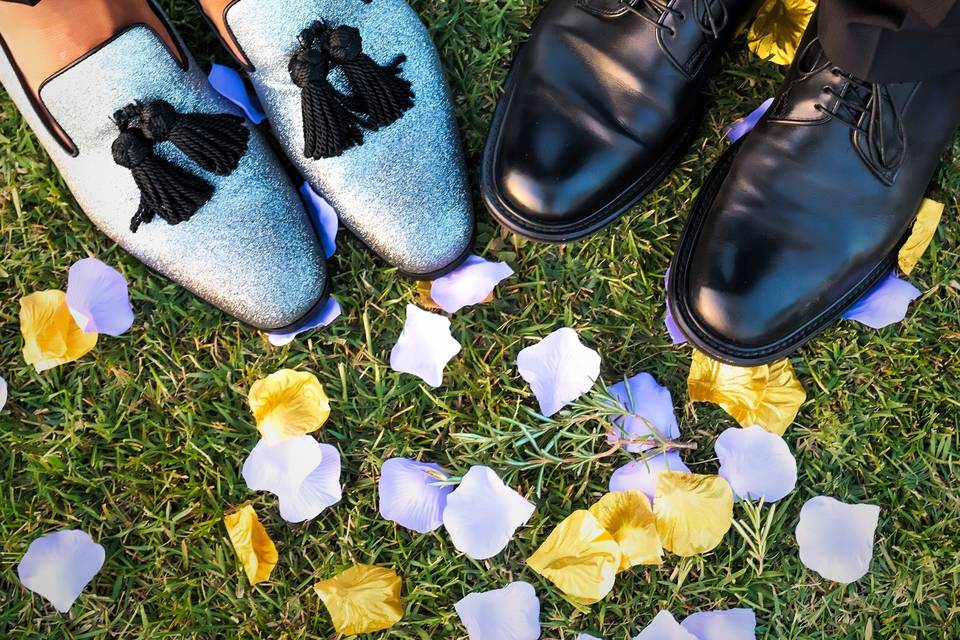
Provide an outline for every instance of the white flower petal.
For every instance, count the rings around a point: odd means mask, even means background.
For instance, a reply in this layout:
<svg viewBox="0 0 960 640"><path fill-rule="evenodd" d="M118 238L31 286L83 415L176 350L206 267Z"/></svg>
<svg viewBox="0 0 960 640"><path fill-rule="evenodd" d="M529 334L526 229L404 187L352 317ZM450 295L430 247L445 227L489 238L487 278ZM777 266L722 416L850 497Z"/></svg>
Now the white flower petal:
<svg viewBox="0 0 960 640"><path fill-rule="evenodd" d="M582 633L577 636L575 640L601 640L601 639L586 633Z"/></svg>
<svg viewBox="0 0 960 640"><path fill-rule="evenodd" d="M83 590L102 568L105 558L105 550L85 532L77 530L63 530L39 537L32 542L17 567L18 576L23 586L49 600L60 613L67 613Z"/></svg>
<svg viewBox="0 0 960 640"><path fill-rule="evenodd" d="M526 582L518 581L498 590L469 594L454 605L456 611L468 633L469 640L537 640L541 633L539 617L540 613L540 603L533 587Z"/></svg>
<svg viewBox="0 0 960 640"><path fill-rule="evenodd" d="M248 487L256 491L268 491L279 498L281 517L290 522L300 522L314 518L326 508L341 500L339 454L335 447L317 442L313 437L306 435L287 440L270 447L262 438L243 464L242 475Z"/></svg>
<svg viewBox="0 0 960 640"><path fill-rule="evenodd" d="M549 417L591 389L599 375L601 359L598 353L582 344L575 330L568 328L562 328L555 331L535 345L525 348L518 354L517 363L520 374L530 385L539 403L541 415Z"/></svg>
<svg viewBox="0 0 960 640"><path fill-rule="evenodd" d="M447 497L453 491L453 486L438 486L438 475L449 477L437 464L419 462L405 458L392 458L384 462L381 467L381 476L378 484L379 496L379 509L382 517L420 533L426 533L442 526L442 514L446 506Z"/></svg>
<svg viewBox="0 0 960 640"><path fill-rule="evenodd" d="M454 271L433 281L431 288L431 298L445 311L452 314L467 306L478 304L487 298L501 281L511 276L514 272L510 266L502 262L490 262L478 256L471 255Z"/></svg>
<svg viewBox="0 0 960 640"><path fill-rule="evenodd" d="M744 428L729 428L718 437L715 444L715 451L720 462L719 475L728 481L737 497L754 500L762 498L767 502L774 502L783 498L794 490L797 480L797 467L795 459L783 438L758 426Z"/></svg>
<svg viewBox="0 0 960 640"><path fill-rule="evenodd" d="M6 404L8 397L8 386L6 380L0 375L0 411L2 411Z"/></svg>
<svg viewBox="0 0 960 640"><path fill-rule="evenodd" d="M393 370L415 375L434 388L442 384L444 366L461 350L461 345L451 336L449 319L440 315L429 313L412 304L408 304L404 328L390 355L390 365Z"/></svg>
<svg viewBox="0 0 960 640"><path fill-rule="evenodd" d="M641 373L627 380L615 384L609 387L610 394L620 403L620 408L633 415L615 417L612 421L614 425L614 433L610 437L611 442L621 439L635 440L640 439L662 440L680 438L680 432L670 392L667 388L661 385L648 373ZM658 445L643 445L629 442L626 446L627 451L635 453L654 448Z"/></svg>
<svg viewBox="0 0 960 640"><path fill-rule="evenodd" d="M335 447L327 444L320 444L322 452L322 461L305 479L297 491L290 494L278 496L280 515L284 520L294 523L310 520L318 516L323 510L341 501L342 495L340 482L341 464L339 453Z"/></svg>
<svg viewBox="0 0 960 640"><path fill-rule="evenodd" d="M659 612L648 626L643 629L633 640L698 640L698 638L692 635L687 631L678 623L670 612L665 610Z"/></svg>
<svg viewBox="0 0 960 640"><path fill-rule="evenodd" d="M119 271L95 258L85 258L72 265L69 271L66 298L68 309L79 327L86 333L102 333L117 337L126 332L131 326L134 320L134 313L130 302L127 282Z"/></svg>
<svg viewBox="0 0 960 640"><path fill-rule="evenodd" d="M653 501L655 494L657 477L663 470L684 473L690 473L689 469L683 462L677 450L671 450L665 453L659 453L644 460L639 460L628 463L615 471L612 475L609 482L609 492L615 492L637 490L646 494Z"/></svg>
<svg viewBox="0 0 960 640"><path fill-rule="evenodd" d="M800 518L795 532L799 547L800 559L805 566L829 580L844 584L856 581L867 573L873 556L874 538L880 511L879 506L867 504L846 504L826 496L818 496L807 501L801 509Z"/></svg>
<svg viewBox="0 0 960 640"><path fill-rule="evenodd" d="M535 509L535 505L504 484L494 471L484 466L474 466L466 474L459 485L447 498L447 505L443 513L443 523L448 532L455 547L469 557L480 560L492 557L504 549L518 528L527 522Z"/></svg>
<svg viewBox="0 0 960 640"><path fill-rule="evenodd" d="M755 640L756 617L753 610L748 608L737 608L726 610L700 612L690 615L681 623L682 627L692 634L699 640Z"/></svg>

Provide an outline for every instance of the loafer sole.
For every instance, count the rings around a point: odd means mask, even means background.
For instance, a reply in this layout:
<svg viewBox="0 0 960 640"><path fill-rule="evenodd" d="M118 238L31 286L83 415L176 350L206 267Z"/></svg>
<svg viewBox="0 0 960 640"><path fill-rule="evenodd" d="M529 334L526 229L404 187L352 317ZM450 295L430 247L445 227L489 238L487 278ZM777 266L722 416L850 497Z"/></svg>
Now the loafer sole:
<svg viewBox="0 0 960 640"><path fill-rule="evenodd" d="M720 361L737 366L756 366L773 362L791 354L825 330L847 310L856 303L895 268L899 249L909 236L909 230L897 245L897 249L876 265L868 275L825 310L785 337L768 345L747 348L732 343L709 329L696 317L682 292L687 290L688 268L706 216L740 147L739 140L725 152L708 176L694 204L693 209L681 235L679 246L672 262L667 295L667 304L680 330L695 348Z"/></svg>
<svg viewBox="0 0 960 640"><path fill-rule="evenodd" d="M496 153L502 131L502 123L512 98L511 87L496 109L482 163L481 194L487 209L496 221L514 233L533 240L550 243L563 243L580 239L596 233L629 211L663 181L680 162L695 139L703 118L705 98L702 98L690 117L679 122L675 128L676 142L668 148L660 160L638 177L630 187L601 209L570 224L545 224L528 218L510 206L493 179ZM508 77L507 86L512 86Z"/></svg>

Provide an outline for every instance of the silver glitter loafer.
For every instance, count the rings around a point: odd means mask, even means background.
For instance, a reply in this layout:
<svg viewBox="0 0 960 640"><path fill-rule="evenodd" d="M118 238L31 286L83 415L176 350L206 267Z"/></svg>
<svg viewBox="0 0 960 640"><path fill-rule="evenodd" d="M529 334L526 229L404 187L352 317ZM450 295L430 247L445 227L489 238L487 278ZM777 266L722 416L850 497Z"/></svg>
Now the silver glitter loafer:
<svg viewBox="0 0 960 640"><path fill-rule="evenodd" d="M284 151L316 191L333 205L343 223L378 255L406 275L422 279L433 279L455 268L470 253L474 221L462 149L445 75L430 35L418 16L403 0L197 0L226 47L247 73Z"/></svg>
<svg viewBox="0 0 960 640"><path fill-rule="evenodd" d="M327 274L322 246L300 196L264 139L243 120L233 106L215 93L164 15L151 0L0 0L0 81L61 172L80 207L99 229L148 267L177 282L201 298L255 328L275 331L295 328L327 299Z"/></svg>

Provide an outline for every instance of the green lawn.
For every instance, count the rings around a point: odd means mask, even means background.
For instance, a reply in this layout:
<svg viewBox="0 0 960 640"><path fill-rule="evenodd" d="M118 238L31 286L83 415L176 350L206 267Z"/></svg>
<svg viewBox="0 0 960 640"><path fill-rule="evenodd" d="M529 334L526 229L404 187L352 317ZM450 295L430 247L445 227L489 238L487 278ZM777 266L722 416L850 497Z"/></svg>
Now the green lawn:
<svg viewBox="0 0 960 640"><path fill-rule="evenodd" d="M695 472L716 472L712 440L734 421L716 406L686 404L690 349L671 346L663 328L663 274L698 187L723 147L722 129L774 92L783 71L750 55L740 41L711 90L711 111L695 147L668 180L620 223L584 242L562 247L530 244L503 233L481 212L475 252L508 261L517 272L491 303L456 314L451 324L463 348L437 391L389 369L388 358L416 289L345 235L333 263L335 293L345 312L335 324L281 349L147 270L97 232L78 209L54 168L6 96L0 93L0 235L5 298L0 308L0 372L10 383L11 399L0 417L0 638L334 638L336 634L311 585L357 561L395 567L404 578L406 617L383 638L438 640L466 637L452 606L468 592L502 587L513 579L530 581L542 599L543 638L571 640L583 629L617 640L632 637L663 607L680 617L698 610L744 606L757 610L759 637L775 639L960 638L960 321L960 227L955 223L960 161L944 163L931 192L948 207L932 247L910 279L925 292L903 323L878 332L842 322L792 358L809 398L786 435L801 468L798 489L778 506L762 575L756 575L746 546L733 530L712 554L622 574L609 598L590 608L574 606L523 563L561 518L602 496L612 471L629 460L626 452L594 461L587 458L606 449L602 422L564 414L551 424L534 415L535 400L514 366L517 351L560 326L573 326L603 357L604 381L647 370L672 389L685 438L700 448L684 456ZM330 394L334 410L320 437L343 452L344 501L301 527L281 521L273 496L248 492L238 470L258 437L245 398L251 382L282 367L313 371ZM376 486L380 462L397 455L434 460L459 475L476 463L493 467L538 506L534 516L501 556L479 563L457 553L443 531L421 537L379 519ZM541 5L535 0L419 0L413 3L434 32L452 83L474 183L486 129L511 58ZM129 280L138 322L123 338L102 337L96 350L79 361L40 375L22 361L17 299L28 292L65 286L68 266L89 254L119 267ZM801 565L793 532L802 502L816 494L882 505L873 570L858 583L845 587L824 581ZM31 539L66 526L85 529L108 549L105 567L66 617L20 586L14 570ZM224 512L251 499L279 550L281 559L271 581L251 590L235 558L221 521ZM165 5L202 61L227 62L190 2L168 0Z"/></svg>

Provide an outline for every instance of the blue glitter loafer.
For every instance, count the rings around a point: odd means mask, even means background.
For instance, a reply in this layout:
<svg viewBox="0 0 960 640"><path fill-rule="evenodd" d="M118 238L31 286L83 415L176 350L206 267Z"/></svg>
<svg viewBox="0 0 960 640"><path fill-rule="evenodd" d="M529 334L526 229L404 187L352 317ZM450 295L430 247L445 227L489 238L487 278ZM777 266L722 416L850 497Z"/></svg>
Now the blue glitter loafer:
<svg viewBox="0 0 960 640"><path fill-rule="evenodd" d="M274 331L294 329L327 299L327 274L322 246L299 194L265 140L243 120L233 106L214 92L164 15L151 0L0 0L0 80L60 171L81 208L99 229L147 266L177 282L201 298L254 327Z"/></svg>
<svg viewBox="0 0 960 640"><path fill-rule="evenodd" d="M227 48L246 71L284 151L315 190L334 206L342 222L378 255L406 275L422 279L438 277L458 266L471 250L474 221L463 154L444 72L430 35L414 11L401 0L197 0Z"/></svg>

